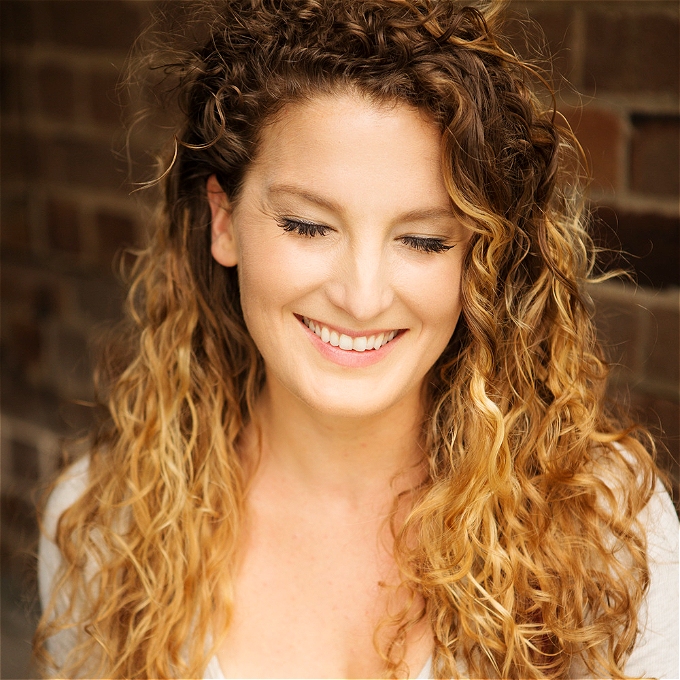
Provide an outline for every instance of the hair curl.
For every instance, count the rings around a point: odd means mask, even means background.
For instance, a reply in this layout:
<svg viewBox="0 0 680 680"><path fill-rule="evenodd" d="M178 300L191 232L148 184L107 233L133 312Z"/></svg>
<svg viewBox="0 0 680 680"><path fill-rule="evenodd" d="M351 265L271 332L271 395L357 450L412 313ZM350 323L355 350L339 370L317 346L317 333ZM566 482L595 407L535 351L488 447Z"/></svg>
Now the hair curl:
<svg viewBox="0 0 680 680"><path fill-rule="evenodd" d="M219 266L211 257L206 178L215 173L231 201L237 201L244 174L258 147L258 132L288 104L350 88L378 101L401 101L426 112L441 130L444 179L455 210L473 232L463 269L461 318L451 342L428 376L428 418L422 435L430 476L418 491L405 521L396 527L394 552L405 585L425 603L418 616L427 617L434 634L435 677L457 677L463 661L471 677L562 678L577 657L594 674L619 679L636 638L637 612L647 585L645 542L635 519L650 497L656 473L651 456L603 408L607 366L596 340L587 288L594 267L578 172L581 166L578 146L566 125L531 92L537 72L499 44L498 2L476 8L447 0L227 0L195 8L196 25L206 32L200 46L152 52L180 104L183 118L163 180L164 207L150 245L136 260L128 301L127 351L123 354L120 331L100 367L101 399L108 414L93 436L88 489L60 519L57 536L65 565L55 590L73 594L65 611L58 611L55 594L36 635L39 647L54 633L69 626L86 632L58 672L112 678L200 677L213 650L204 647L218 613L217 629L228 627L232 602L229 571L239 540L246 480L238 454L240 437L264 378L262 360L243 322L236 271ZM381 651L388 675L404 673L403 642L415 615L406 611L395 617L397 636Z"/></svg>

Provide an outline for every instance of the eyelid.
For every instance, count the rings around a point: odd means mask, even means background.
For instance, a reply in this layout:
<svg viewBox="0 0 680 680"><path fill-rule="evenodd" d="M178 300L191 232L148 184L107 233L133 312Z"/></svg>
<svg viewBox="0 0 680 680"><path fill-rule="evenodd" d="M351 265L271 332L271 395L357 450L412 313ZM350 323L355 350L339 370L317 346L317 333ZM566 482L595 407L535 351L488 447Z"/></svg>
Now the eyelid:
<svg viewBox="0 0 680 680"><path fill-rule="evenodd" d="M282 217L277 220L279 226L286 232L291 233L295 233L303 237L312 238L316 236L324 236L330 231L334 231L331 227L314 222L297 218ZM430 236L405 235L398 238L401 242L414 250L426 253L442 253L446 252L454 247L454 245L448 245L445 238Z"/></svg>
<svg viewBox="0 0 680 680"><path fill-rule="evenodd" d="M323 236L330 231L332 231L331 227L306 220L295 218L282 217L277 220L278 224L285 232L294 233L311 238L318 235Z"/></svg>
<svg viewBox="0 0 680 680"><path fill-rule="evenodd" d="M448 245L445 238L426 236L405 235L400 237L401 241L415 250L428 253L443 253L453 248L455 244Z"/></svg>

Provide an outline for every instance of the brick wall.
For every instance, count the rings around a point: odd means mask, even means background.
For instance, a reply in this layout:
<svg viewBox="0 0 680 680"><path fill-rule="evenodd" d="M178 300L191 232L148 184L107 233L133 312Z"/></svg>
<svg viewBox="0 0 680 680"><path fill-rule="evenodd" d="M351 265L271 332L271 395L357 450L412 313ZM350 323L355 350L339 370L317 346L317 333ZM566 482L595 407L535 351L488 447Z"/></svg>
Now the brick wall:
<svg viewBox="0 0 680 680"><path fill-rule="evenodd" d="M145 212L126 186L126 163L113 155L124 143L116 85L130 47L148 16L150 3L120 0L63 2L59 0L41 1L0 1L1 49L1 91L2 244L0 354L2 374L2 565L22 568L26 557L16 549L30 548L35 535L32 494L37 482L50 477L59 460L60 437L86 425L89 410L81 404L92 397L88 342L104 321L118 315L123 293L113 274L112 257L120 247L139 243Z"/></svg>
<svg viewBox="0 0 680 680"><path fill-rule="evenodd" d="M628 265L634 267L641 285L659 288L680 285L678 255L680 240L680 224L678 206L680 159L679 77L680 71L678 3L652 0L621 0L573 2L535 0L528 2L516 2L512 5L520 16L527 13L540 23L546 43L554 55L559 107L575 131L588 156L594 180L590 194L599 215L598 234L600 243L629 252Z"/></svg>
<svg viewBox="0 0 680 680"><path fill-rule="evenodd" d="M589 195L596 215L595 236L600 246L625 251L624 256L603 258L612 266L622 266L634 272L639 286L611 282L593 288L599 330L615 366L610 389L613 399L630 405L632 413L660 436L660 460L671 475L678 504L678 461L680 457L680 379L679 375L680 301L680 227L679 192L680 187L679 16L680 5L675 1L637 0L544 1L512 2L518 17L530 15L540 26L529 31L543 40L553 55L559 109L570 123L586 152L593 177ZM524 51L521 31L514 25L514 44Z"/></svg>
<svg viewBox="0 0 680 680"><path fill-rule="evenodd" d="M112 258L119 248L138 243L144 230L145 210L129 194L125 165L111 150L123 148L116 85L129 48L148 14L152 2L117 0L1 0L0 5L2 33L2 315L1 334L2 402L2 546L5 557L21 544L21 536L34 536L30 490L55 468L60 437L87 424L87 409L77 404L92 397L88 341L106 319L117 317L122 293L112 272ZM600 326L618 363L612 386L617 395L626 394L643 419L666 430L666 444L678 460L678 3L642 1L550 1L514 2L512 8L520 15L527 12L541 24L547 46L554 52L560 107L574 127L590 158L594 175L591 197L599 216L598 239L613 246L620 242L637 274L642 288L611 283L596 290ZM677 469L664 457L677 482Z"/></svg>

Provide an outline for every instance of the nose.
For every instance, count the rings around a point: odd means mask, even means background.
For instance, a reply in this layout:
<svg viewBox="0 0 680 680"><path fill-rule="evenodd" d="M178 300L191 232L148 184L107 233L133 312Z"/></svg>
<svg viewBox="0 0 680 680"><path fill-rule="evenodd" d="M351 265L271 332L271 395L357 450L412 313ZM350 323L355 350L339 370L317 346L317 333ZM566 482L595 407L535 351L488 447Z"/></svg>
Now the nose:
<svg viewBox="0 0 680 680"><path fill-rule="evenodd" d="M365 241L348 245L335 261L333 275L328 279L327 294L332 303L359 322L368 322L376 318L393 304L394 296L393 282L381 243L370 244Z"/></svg>

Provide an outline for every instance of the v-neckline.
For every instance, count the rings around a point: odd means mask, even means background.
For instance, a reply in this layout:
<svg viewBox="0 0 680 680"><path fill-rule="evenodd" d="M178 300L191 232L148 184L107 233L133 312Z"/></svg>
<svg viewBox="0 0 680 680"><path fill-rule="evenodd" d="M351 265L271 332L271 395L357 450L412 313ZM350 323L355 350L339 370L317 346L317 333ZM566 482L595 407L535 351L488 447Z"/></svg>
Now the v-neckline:
<svg viewBox="0 0 680 680"><path fill-rule="evenodd" d="M211 658L211 659L206 668L204 675L204 680L226 680L216 655ZM430 656L421 670L419 674L413 680L426 680L431 678L432 660L432 656Z"/></svg>

